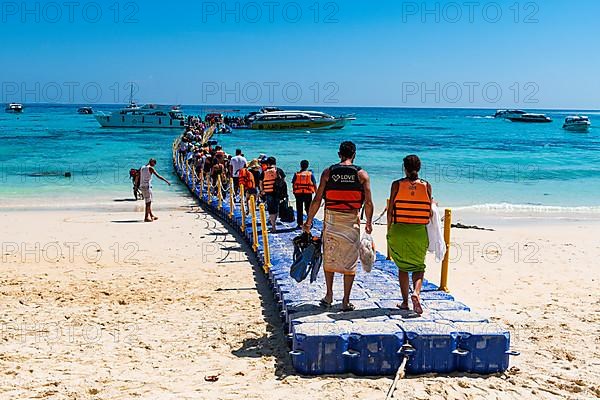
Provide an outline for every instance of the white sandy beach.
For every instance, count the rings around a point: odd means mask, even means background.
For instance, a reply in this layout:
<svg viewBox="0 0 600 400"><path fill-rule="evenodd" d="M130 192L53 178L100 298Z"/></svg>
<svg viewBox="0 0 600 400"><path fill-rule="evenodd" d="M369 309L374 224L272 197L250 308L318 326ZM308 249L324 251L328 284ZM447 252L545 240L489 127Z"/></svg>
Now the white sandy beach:
<svg viewBox="0 0 600 400"><path fill-rule="evenodd" d="M151 224L141 223L142 213L132 204L122 205L122 210L82 211L0 211L0 234L2 238L1 298L0 399L46 398L51 399L384 399L392 378L322 377L298 377L292 369L278 313L265 277L253 267L245 249L225 227L191 203L189 198L161 193L155 207L160 220ZM600 397L600 307L599 288L600 223L581 221L517 220L495 226L488 221L485 226L497 231L453 230L453 258L448 285L456 298L511 328L514 349L521 352L507 373L488 377L463 375L409 377L399 383L395 399L587 399ZM439 267L431 258L427 276L436 283L439 279ZM376 236L382 250L385 226L378 226ZM474 225L478 221L463 217L461 222ZM206 381L211 375L219 378L214 382ZM161 209L161 200L170 207Z"/></svg>

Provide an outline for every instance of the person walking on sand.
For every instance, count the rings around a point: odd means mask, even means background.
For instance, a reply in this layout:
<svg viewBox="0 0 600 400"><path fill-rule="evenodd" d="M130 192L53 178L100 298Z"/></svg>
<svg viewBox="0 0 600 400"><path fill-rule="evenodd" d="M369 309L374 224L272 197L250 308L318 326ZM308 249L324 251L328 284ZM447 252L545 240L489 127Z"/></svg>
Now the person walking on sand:
<svg viewBox="0 0 600 400"><path fill-rule="evenodd" d="M323 171L318 189L310 207L307 219L303 227L304 231L310 233L313 220L321 205L322 200L325 199L325 210L323 236L323 265L326 282L326 293L320 304L327 309L333 305L333 289L334 273L344 274L344 297L342 301L342 311L352 311L355 307L350 301L352 287L358 264L360 241L360 210L364 205L366 217L365 231L370 234L372 230L373 204L370 185L370 178L366 171L353 164L356 156L356 147L354 143L347 141L340 144L338 155L341 162L331 166Z"/></svg>
<svg viewBox="0 0 600 400"><path fill-rule="evenodd" d="M148 163L140 169L140 189L144 198L145 202L145 222L152 222L158 219L152 212L152 202L153 198L152 185L152 179L153 175L166 183L170 186L171 184L170 182L157 173L155 168L157 161L154 159L150 159Z"/></svg>
<svg viewBox="0 0 600 400"><path fill-rule="evenodd" d="M303 159L300 164L300 171L296 173L292 179L293 192L296 200L297 222L297 228L301 228L303 224L304 209L308 215L311 202L312 202L313 195L316 191L316 181L312 172L313 171L308 170L309 166L309 161Z"/></svg>
<svg viewBox="0 0 600 400"><path fill-rule="evenodd" d="M388 226L387 241L391 257L399 269L399 279L403 302L397 306L404 310L408 310L409 283L409 273L412 273L413 293L410 298L415 312L421 316L423 312L420 300L420 295L426 266L425 259L429 245L429 241L426 227L432 216L432 188L428 182L419 178L419 172L421 168L421 161L417 155L409 155L403 159L405 177L392 183L390 197L390 205L387 212L387 220Z"/></svg>

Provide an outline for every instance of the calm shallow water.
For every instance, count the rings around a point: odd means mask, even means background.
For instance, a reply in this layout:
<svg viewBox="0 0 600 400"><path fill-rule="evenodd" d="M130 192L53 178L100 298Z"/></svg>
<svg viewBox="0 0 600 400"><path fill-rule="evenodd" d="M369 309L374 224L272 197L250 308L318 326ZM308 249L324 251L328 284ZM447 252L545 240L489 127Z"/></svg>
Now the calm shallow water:
<svg viewBox="0 0 600 400"><path fill-rule="evenodd" d="M591 211L600 213L600 112L585 112L599 127L587 134L568 133L562 129L562 120L574 111L547 111L554 120L552 124L518 124L490 118L491 110L442 109L336 108L327 108L333 115L355 113L358 119L354 124L338 131L302 132L269 132L239 131L217 137L230 153L240 147L249 159L264 153L276 156L280 164L291 176L301 159L308 159L317 173L337 160L337 148L342 140L353 140L358 146L357 162L371 174L378 209L384 206L391 181L402 176L402 157L413 152L421 157L424 165L422 175L432 183L435 197L445 206L491 209L524 210L538 212ZM124 199L130 196L129 168L142 166L151 156L157 158L159 171L176 182L171 170L170 147L178 131L101 129L92 116L77 115L77 105L28 105L22 115L0 114L0 207L13 207L27 204L61 206L93 204L97 199L109 201ZM217 107L183 106L189 114L205 113ZM169 190L185 194L182 185L170 189L158 182L154 185L158 192ZM120 107L96 105L95 110L111 111ZM238 107L243 115L257 107ZM64 172L72 172L72 178L64 178Z"/></svg>

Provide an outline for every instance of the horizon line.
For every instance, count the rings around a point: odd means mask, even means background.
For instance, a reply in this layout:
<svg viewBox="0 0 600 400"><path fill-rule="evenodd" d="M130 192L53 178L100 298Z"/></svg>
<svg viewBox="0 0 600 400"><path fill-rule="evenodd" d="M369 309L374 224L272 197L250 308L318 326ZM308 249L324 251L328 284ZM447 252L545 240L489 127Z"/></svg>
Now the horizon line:
<svg viewBox="0 0 600 400"><path fill-rule="evenodd" d="M259 108L266 107L284 107L282 108L296 107L295 109L302 107L315 108L319 107L324 108L368 108L391 109L416 109L449 110L491 110L514 109L523 109L552 111L583 111L600 112L600 109L586 108L564 108L550 107L528 108L515 106L509 107L445 107L423 106L393 106L371 105L309 105L305 104L291 105L283 105L269 104L265 105L249 104L200 104L168 103L140 102L144 104L169 105L200 107L230 108L241 107L255 107ZM61 106L105 106L116 106L125 105L125 102L115 103L79 103L57 102L24 102L18 104L40 106L40 105ZM9 104L13 102L5 102L5 104Z"/></svg>

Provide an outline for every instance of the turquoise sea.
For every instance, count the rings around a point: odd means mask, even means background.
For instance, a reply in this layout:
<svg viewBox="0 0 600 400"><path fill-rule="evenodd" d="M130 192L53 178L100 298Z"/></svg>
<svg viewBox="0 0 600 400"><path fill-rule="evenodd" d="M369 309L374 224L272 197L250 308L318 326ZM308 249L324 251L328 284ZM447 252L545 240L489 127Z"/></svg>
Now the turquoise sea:
<svg viewBox="0 0 600 400"><path fill-rule="evenodd" d="M529 210L537 212L576 211L600 213L600 111L543 111L555 120L549 124L518 124L492 118L494 110L468 109L336 108L325 108L332 115L355 113L358 119L344 130L311 132L261 132L241 130L216 137L230 153L240 147L249 159L264 153L277 157L279 164L291 176L301 159L308 159L317 173L337 160L337 147L343 139L357 142L358 154L356 162L368 171L372 178L376 207L383 209L391 181L402 176L402 158L409 153L419 154L423 162L422 176L432 183L435 198L444 206L491 210ZM131 185L128 176L129 169L143 165L150 157L158 158L158 171L175 182L170 159L171 144L179 131L102 129L92 116L76 114L78 105L51 105L31 104L19 115L0 113L0 208L19 208L88 207L96 203L115 204L130 197ZM596 127L586 134L565 132L561 123L568 114L588 114ZM232 108L215 106L182 106L187 114L205 114L210 110ZM160 192L173 191L185 194L183 186L168 187L158 182L154 185L160 200ZM95 110L110 112L121 107L114 105L94 105ZM242 115L258 107L235 107ZM64 178L65 172L71 172L71 178Z"/></svg>

